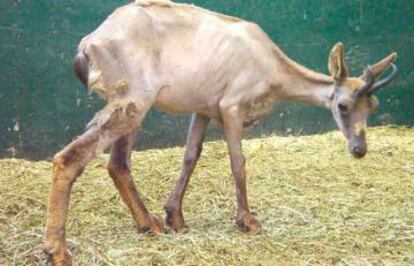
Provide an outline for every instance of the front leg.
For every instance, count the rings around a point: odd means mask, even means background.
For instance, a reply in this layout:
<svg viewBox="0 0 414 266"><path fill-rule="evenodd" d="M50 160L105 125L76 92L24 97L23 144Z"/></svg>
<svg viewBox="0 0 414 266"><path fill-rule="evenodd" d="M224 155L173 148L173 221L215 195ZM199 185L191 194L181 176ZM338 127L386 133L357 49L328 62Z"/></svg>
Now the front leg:
<svg viewBox="0 0 414 266"><path fill-rule="evenodd" d="M180 177L165 206L165 210L167 214L166 219L166 224L176 231L178 231L186 226L185 223L182 211L182 206L183 198L189 182L190 177L193 172L202 149L202 145L206 129L209 122L209 118L198 114L193 114L189 128L184 158Z"/></svg>
<svg viewBox="0 0 414 266"><path fill-rule="evenodd" d="M250 213L247 196L246 182L245 159L243 155L241 142L243 131L243 114L238 106L227 107L221 108L225 133L230 155L232 172L235 179L237 202L237 214L236 223L242 231L256 234L261 231L261 223Z"/></svg>

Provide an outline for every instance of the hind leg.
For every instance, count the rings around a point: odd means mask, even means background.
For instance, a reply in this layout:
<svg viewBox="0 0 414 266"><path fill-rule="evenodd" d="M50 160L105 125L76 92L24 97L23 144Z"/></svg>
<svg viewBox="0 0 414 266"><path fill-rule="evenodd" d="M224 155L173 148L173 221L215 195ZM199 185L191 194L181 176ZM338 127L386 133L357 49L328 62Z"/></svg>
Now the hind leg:
<svg viewBox="0 0 414 266"><path fill-rule="evenodd" d="M119 192L123 200L130 210L139 230L142 231L150 231L154 234L158 235L164 231L162 222L155 217L149 214L146 208L139 197L137 190L131 177L130 168L130 160L131 154L138 130L134 131L122 137L112 146L110 160L108 164L108 171L113 180L115 185Z"/></svg>
<svg viewBox="0 0 414 266"><path fill-rule="evenodd" d="M46 231L46 235L43 248L45 253L49 256L53 265L72 265L71 255L68 249L65 234L65 228L67 217L70 191L75 180L82 172L87 163L116 141L122 136L138 128L148 108L142 108L138 103L129 102L121 106L121 104L110 104L94 119L89 129L55 156L53 160L53 179L51 191L49 197L47 220Z"/></svg>

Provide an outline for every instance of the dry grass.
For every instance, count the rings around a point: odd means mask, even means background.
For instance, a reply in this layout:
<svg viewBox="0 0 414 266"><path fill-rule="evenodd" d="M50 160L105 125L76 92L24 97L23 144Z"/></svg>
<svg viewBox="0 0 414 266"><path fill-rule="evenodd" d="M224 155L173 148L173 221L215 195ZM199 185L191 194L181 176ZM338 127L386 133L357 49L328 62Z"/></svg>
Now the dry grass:
<svg viewBox="0 0 414 266"><path fill-rule="evenodd" d="M226 145L220 141L206 144L198 166L192 178L185 203L185 216L190 227L187 231L179 234L171 233L158 237L136 233L129 212L122 203L105 169L106 155L93 161L73 189L67 236L77 265L275 265L409 265L414 263L414 129L383 127L371 129L369 133L370 154L363 160L354 160L348 153L342 136L337 132L317 136L297 137L271 137L244 141L245 154L248 160L249 194L254 211L263 222L264 232L257 236L249 236L239 232L233 221L235 206L234 188L229 166ZM43 263L39 247L44 233L46 200L51 180L51 166L49 162L31 162L13 159L0 160L0 265L34 265ZM133 153L133 174L147 206L154 213L164 217L162 207L178 176L183 148L164 149Z"/></svg>

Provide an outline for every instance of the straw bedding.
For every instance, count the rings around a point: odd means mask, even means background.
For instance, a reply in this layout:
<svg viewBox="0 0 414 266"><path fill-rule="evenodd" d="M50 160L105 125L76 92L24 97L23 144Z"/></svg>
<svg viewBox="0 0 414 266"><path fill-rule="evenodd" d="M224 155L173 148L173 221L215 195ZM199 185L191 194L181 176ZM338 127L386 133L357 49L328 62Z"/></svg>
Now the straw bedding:
<svg viewBox="0 0 414 266"><path fill-rule="evenodd" d="M316 136L286 137L273 136L243 141L247 163L249 199L252 209L263 223L263 233L254 237L239 232L234 222L235 197L233 180L230 171L227 148L223 141L206 143L198 165L193 175L185 201L184 214L190 228L180 233L171 232L157 237L137 233L128 210L122 202L106 171L107 154L90 163L75 185L71 197L67 234L69 245L77 265L321 265L414 265L414 130L400 127L377 127L368 131L369 153L364 160L354 160L348 152L344 139L338 131ZM44 233L47 197L51 181L51 163L46 161L35 162L13 159L0 160L0 265L35 265L44 263L40 248ZM132 170L135 182L148 209L160 216L164 216L162 208L179 175L183 148L160 149L133 153Z"/></svg>

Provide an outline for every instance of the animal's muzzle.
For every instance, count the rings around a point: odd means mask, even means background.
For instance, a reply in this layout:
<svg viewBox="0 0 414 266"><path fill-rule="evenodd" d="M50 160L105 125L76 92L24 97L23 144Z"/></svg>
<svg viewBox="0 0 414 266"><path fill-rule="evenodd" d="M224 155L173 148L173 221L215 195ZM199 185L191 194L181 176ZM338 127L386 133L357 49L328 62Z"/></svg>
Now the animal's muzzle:
<svg viewBox="0 0 414 266"><path fill-rule="evenodd" d="M367 150L366 146L356 146L352 147L351 151L352 155L356 158L362 158L366 155L367 151Z"/></svg>
<svg viewBox="0 0 414 266"><path fill-rule="evenodd" d="M352 136L349 141L349 147L350 151L355 158L362 158L366 155L367 151L367 145L365 135L365 131L361 131L358 135L352 135Z"/></svg>

